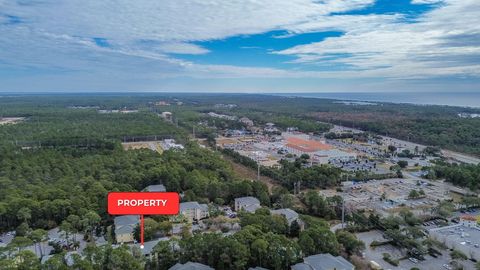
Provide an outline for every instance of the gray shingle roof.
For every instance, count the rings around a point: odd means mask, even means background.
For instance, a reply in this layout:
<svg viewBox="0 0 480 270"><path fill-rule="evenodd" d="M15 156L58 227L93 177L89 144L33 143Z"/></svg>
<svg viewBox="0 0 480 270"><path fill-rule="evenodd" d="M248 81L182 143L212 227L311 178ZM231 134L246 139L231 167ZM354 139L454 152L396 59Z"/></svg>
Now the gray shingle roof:
<svg viewBox="0 0 480 270"><path fill-rule="evenodd" d="M285 216L289 224L298 219L299 217L298 212L297 214L294 210L287 208L283 208L285 209L272 210L271 212L272 214L281 215Z"/></svg>
<svg viewBox="0 0 480 270"><path fill-rule="evenodd" d="M178 263L168 269L171 270L214 270L214 268L212 268L203 264L198 263L194 262L188 262L184 264Z"/></svg>
<svg viewBox="0 0 480 270"><path fill-rule="evenodd" d="M208 211L208 205L206 204L200 204L197 202L183 202L185 203L180 203L180 211L182 211L192 209L199 209L204 211Z"/></svg>
<svg viewBox="0 0 480 270"><path fill-rule="evenodd" d="M257 204L251 204L253 205L249 205L245 206L243 210L247 211L245 212L253 213L258 209L262 207Z"/></svg>
<svg viewBox="0 0 480 270"><path fill-rule="evenodd" d="M132 233L133 232L136 225L139 224L139 218L141 218L137 215L126 215L122 216L118 216L114 218L115 230L115 235Z"/></svg>
<svg viewBox="0 0 480 270"><path fill-rule="evenodd" d="M291 270L313 270L313 268L312 268L308 265L304 263L300 263L296 264L292 266L291 265Z"/></svg>
<svg viewBox="0 0 480 270"><path fill-rule="evenodd" d="M343 258L339 256L335 257L332 255L327 253L325 254L318 254L314 255L304 258L304 263L300 263L295 265L290 268L293 270L335 270L353 270L354 266L349 262Z"/></svg>
<svg viewBox="0 0 480 270"><path fill-rule="evenodd" d="M115 233L116 235L125 234L133 233L134 230L136 225L123 225L125 226L116 227L115 229Z"/></svg>
<svg viewBox="0 0 480 270"><path fill-rule="evenodd" d="M124 215L122 216L118 216L114 218L114 223L116 227L128 225L135 225L139 223L139 218L141 218L137 215Z"/></svg>
<svg viewBox="0 0 480 270"><path fill-rule="evenodd" d="M163 237L161 238L145 242L144 243L144 247L141 251L143 255L149 255L153 250L156 245L161 241L167 241L171 238L167 237ZM129 246L139 246L139 244L133 244Z"/></svg>
<svg viewBox="0 0 480 270"><path fill-rule="evenodd" d="M257 198L250 196L246 196L248 197L243 197L237 198L235 199L235 203L239 202L240 203L244 205L247 205L260 204L260 202Z"/></svg>
<svg viewBox="0 0 480 270"><path fill-rule="evenodd" d="M166 189L164 185L163 184L159 184L157 185L150 185L145 188L144 191L153 192L166 192Z"/></svg>

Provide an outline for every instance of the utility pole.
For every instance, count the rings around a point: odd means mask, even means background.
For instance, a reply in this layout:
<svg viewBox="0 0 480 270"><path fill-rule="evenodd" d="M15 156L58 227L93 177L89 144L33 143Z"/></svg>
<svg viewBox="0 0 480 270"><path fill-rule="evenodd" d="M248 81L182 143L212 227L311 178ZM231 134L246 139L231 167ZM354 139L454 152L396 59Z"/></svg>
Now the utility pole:
<svg viewBox="0 0 480 270"><path fill-rule="evenodd" d="M345 200L343 196L342 197L342 229L344 229L345 223L344 224L345 220Z"/></svg>
<svg viewBox="0 0 480 270"><path fill-rule="evenodd" d="M260 181L260 165L258 153L257 154L257 181Z"/></svg>
<svg viewBox="0 0 480 270"><path fill-rule="evenodd" d="M195 126L193 126L193 137L195 140L196 135L195 137Z"/></svg>
<svg viewBox="0 0 480 270"><path fill-rule="evenodd" d="M261 180L260 179L260 164L258 163L257 177L257 181Z"/></svg>

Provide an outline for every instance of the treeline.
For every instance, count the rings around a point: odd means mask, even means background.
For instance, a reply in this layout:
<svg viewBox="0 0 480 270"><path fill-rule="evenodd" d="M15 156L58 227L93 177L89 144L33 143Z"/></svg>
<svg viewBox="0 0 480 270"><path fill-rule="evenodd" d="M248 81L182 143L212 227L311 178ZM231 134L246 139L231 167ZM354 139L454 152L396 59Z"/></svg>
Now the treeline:
<svg viewBox="0 0 480 270"><path fill-rule="evenodd" d="M374 115L360 119L354 113L346 112L333 115L326 113L320 115L319 119L333 122L350 127L354 127L384 135L388 135L397 138L407 140L426 145L431 145L456 151L480 155L480 139L478 135L480 132L480 119L473 119L457 118L453 116L431 116L427 117L421 114L415 114L401 117L400 113L393 113L379 117Z"/></svg>
<svg viewBox="0 0 480 270"><path fill-rule="evenodd" d="M480 190L480 164L475 165L471 164L452 164L441 162L431 168L426 176L429 179L444 179L449 182L456 185L463 187L467 187L474 191Z"/></svg>
<svg viewBox="0 0 480 270"><path fill-rule="evenodd" d="M81 144L82 145L97 145L102 141L120 140L125 136L152 135L161 135L170 136L174 138L184 138L186 135L183 131L178 129L172 124L164 122L160 117L148 112L144 112L124 114L120 113L100 114L95 111L67 109L60 109L49 112L41 112L28 116L25 121L14 125L5 125L0 128L0 142L7 142L15 144L29 143L33 145L46 146L57 146Z"/></svg>
<svg viewBox="0 0 480 270"><path fill-rule="evenodd" d="M82 216L91 209L106 219L106 196L108 191L131 191L140 190L151 184L163 183L169 191L184 192L184 200L197 200L203 202L215 201L227 203L236 197L251 195L257 196L267 206L270 202L266 186L257 182L244 181L236 178L229 165L217 154L191 143L186 145L186 151L166 151L161 155L150 150L124 151L118 148L107 152L99 152L71 149L67 151L54 149L19 150L12 147L3 147L0 159L0 227L4 229L18 227L24 220L19 217L18 210L25 208L31 213L27 221L32 228L53 228L71 214Z"/></svg>
<svg viewBox="0 0 480 270"><path fill-rule="evenodd" d="M300 183L301 188L326 188L338 186L342 179L342 170L329 165L304 166L308 163L306 156L295 159L294 163L286 160L280 160L281 168L277 169L263 166L259 167L262 175L267 176L273 179L283 186L291 190L292 190L297 183ZM242 156L237 152L231 149L223 149L222 153L232 157L234 161L256 170L257 168L257 163L249 157Z"/></svg>

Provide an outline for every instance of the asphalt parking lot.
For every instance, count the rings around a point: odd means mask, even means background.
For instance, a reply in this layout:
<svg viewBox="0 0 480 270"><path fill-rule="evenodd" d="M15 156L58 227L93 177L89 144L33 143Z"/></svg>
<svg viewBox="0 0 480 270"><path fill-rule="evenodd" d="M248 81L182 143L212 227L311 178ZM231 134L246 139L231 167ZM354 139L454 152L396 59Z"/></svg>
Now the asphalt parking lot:
<svg viewBox="0 0 480 270"><path fill-rule="evenodd" d="M8 245L12 240L14 237L14 232L7 232L0 235L0 247L4 247Z"/></svg>
<svg viewBox="0 0 480 270"><path fill-rule="evenodd" d="M435 238L439 241L446 244L450 248L452 248L461 251L470 258L472 257L480 261L480 230L474 228L458 225L460 226L451 227L451 226L442 228L434 229L430 231L430 235Z"/></svg>
<svg viewBox="0 0 480 270"><path fill-rule="evenodd" d="M383 253L389 253L394 258L399 258L405 255L397 248L391 245L386 245L373 248L369 246L373 240L382 241L386 240L382 237L382 232L378 231L371 231L356 234L358 238L364 242L366 246L364 257L368 261L376 261L383 269L402 270L409 270L414 267L416 267L422 270L447 270L447 268L443 266L451 261L449 254L450 250L442 251L442 255L435 258L428 255L425 256L425 260L415 263L406 259L400 261L399 266L394 266L383 260ZM475 265L471 260L461 262L465 269L475 269Z"/></svg>

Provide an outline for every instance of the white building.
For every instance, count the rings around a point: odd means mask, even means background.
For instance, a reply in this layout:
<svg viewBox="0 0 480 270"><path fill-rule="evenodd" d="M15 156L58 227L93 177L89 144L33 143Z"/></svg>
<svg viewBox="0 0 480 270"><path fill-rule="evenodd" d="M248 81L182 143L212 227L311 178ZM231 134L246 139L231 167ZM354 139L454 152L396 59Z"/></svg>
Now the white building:
<svg viewBox="0 0 480 270"><path fill-rule="evenodd" d="M167 121L170 121L171 122L173 118L173 114L170 112L166 111L161 113L161 117Z"/></svg>
<svg viewBox="0 0 480 270"><path fill-rule="evenodd" d="M331 161L349 161L353 160L357 158L357 154L353 152L348 152L337 149L330 149L326 150L322 150L314 152L312 156L315 161L321 164L326 164L330 162Z"/></svg>
<svg viewBox="0 0 480 270"><path fill-rule="evenodd" d="M164 150L177 149L184 149L184 146L180 144L176 144L175 140L173 139L166 139L161 142L160 143L162 147Z"/></svg>

